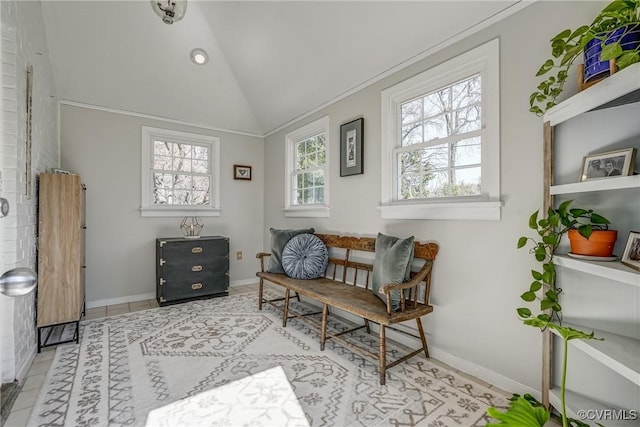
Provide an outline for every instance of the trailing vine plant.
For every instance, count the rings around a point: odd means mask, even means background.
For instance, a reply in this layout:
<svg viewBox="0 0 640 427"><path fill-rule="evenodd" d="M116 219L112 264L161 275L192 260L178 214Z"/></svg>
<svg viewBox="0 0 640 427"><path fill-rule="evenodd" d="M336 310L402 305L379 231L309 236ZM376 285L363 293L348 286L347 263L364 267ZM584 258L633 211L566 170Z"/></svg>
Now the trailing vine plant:
<svg viewBox="0 0 640 427"><path fill-rule="evenodd" d="M570 209L571 199L559 205L558 209L549 209L546 218L539 219L539 211L534 212L529 219L529 228L537 232L537 238L524 236L519 238L517 245L519 249L530 246L530 251L542 268L531 270L533 280L526 291L521 295L521 299L529 304L539 300L539 311L537 315L529 307L521 307L516 310L520 320L526 325L538 328L542 331L549 329L554 331L563 341L563 356L561 374L561 415L563 427L584 427L589 425L581 421L567 417L565 396L568 347L569 341L576 339L601 339L595 337L593 332L589 333L562 325L562 307L560 303L561 288L556 286L556 270L553 257L561 242L562 236L571 229L577 229L587 240L595 229L606 229L611 222L592 210L577 208ZM533 397L526 393L523 397L515 393L511 398L508 410L504 413L495 408L489 408L487 414L500 422L487 424L487 426L543 427L550 417L549 411Z"/></svg>

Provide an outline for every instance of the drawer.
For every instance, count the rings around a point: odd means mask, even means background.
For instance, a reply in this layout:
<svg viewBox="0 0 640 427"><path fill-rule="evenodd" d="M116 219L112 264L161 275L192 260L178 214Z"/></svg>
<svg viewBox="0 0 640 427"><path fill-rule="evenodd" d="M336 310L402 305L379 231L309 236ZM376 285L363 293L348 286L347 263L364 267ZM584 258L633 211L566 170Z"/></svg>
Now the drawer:
<svg viewBox="0 0 640 427"><path fill-rule="evenodd" d="M228 256L228 249L229 247L227 239L215 239L211 240L185 240L170 242L166 242L160 247L159 256L165 260L204 259L214 257L224 257Z"/></svg>
<svg viewBox="0 0 640 427"><path fill-rule="evenodd" d="M165 279L165 281L161 287L159 296L161 300L170 301L202 297L226 292L228 288L229 278L225 275L216 275L203 278L204 277L193 276L178 278Z"/></svg>
<svg viewBox="0 0 640 427"><path fill-rule="evenodd" d="M229 260L225 257L216 256L218 257L203 259L189 259L185 260L163 259L164 263L159 268L159 272L160 276L166 279L168 277L184 277L190 275L211 275L212 273L223 274L227 272L229 267Z"/></svg>

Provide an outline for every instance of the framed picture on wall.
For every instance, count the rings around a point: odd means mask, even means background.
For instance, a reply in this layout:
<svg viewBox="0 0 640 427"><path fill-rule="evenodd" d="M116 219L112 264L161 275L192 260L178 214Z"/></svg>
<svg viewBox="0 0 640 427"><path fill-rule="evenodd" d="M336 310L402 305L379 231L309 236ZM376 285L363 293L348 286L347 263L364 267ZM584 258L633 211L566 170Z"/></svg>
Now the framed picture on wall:
<svg viewBox="0 0 640 427"><path fill-rule="evenodd" d="M239 165L234 165L234 179L239 180L251 180L252 178L252 168L251 166Z"/></svg>
<svg viewBox="0 0 640 427"><path fill-rule="evenodd" d="M363 117L344 124L340 126L340 176L348 176L352 175L363 174Z"/></svg>

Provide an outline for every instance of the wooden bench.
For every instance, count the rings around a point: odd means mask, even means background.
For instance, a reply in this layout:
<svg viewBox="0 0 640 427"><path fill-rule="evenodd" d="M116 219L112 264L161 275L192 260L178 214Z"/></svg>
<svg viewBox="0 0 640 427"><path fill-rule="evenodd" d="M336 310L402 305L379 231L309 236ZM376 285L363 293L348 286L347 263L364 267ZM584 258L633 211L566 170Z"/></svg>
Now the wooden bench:
<svg viewBox="0 0 640 427"><path fill-rule="evenodd" d="M425 356L429 358L427 342L424 332L421 317L433 311L433 307L429 303L432 266L439 249L436 243L414 243L414 258L425 261L417 272L412 271L410 281L400 284L388 284L383 287L386 298L386 304L370 290L373 267L373 260L368 261L358 258L358 253L374 253L376 238L362 238L323 234L316 234L326 245L329 250L329 261L324 277L308 280L290 278L284 274L270 273L265 271L265 259L270 253L258 253L256 257L260 260L261 271L255 274L260 278L258 304L261 311L264 303L269 303L282 310L284 327L289 318L322 313L320 346L323 351L326 339L335 339L359 352L378 360L380 373L380 384L385 385L386 370L424 351ZM420 339L423 346L389 364L386 363L386 348L385 327ZM334 307L364 319L364 325L334 334L327 333L327 317L330 307ZM375 354L342 338L344 334L363 328L369 333L369 321L379 324L379 353ZM322 312L302 314L289 313L290 291L295 292L297 299L303 296L322 303ZM285 297L268 300L264 298L264 280L285 288ZM416 319L419 336L389 326L401 322ZM391 307L391 293L394 289L401 292L401 310L394 312ZM275 301L284 301L283 306L275 305Z"/></svg>

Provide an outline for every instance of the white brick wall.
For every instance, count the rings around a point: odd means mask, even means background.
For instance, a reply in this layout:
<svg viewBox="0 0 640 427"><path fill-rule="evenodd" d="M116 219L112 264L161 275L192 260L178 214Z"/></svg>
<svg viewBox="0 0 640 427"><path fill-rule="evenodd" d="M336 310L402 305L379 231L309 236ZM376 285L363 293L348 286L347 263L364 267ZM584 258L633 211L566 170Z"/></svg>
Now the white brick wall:
<svg viewBox="0 0 640 427"><path fill-rule="evenodd" d="M29 267L36 270L37 228L37 199L36 178L39 173L59 165L59 154L57 99L43 21L40 1L0 1L0 13L2 24L2 77L3 127L1 148L2 192L11 204L10 216L1 220L2 258L0 265L1 272L19 266ZM8 326L0 325L2 382L9 381L26 373L36 348L34 293L28 296L13 298L1 297L0 306L3 310L2 320L13 314ZM32 130L32 198L26 199L26 71L29 64L34 67Z"/></svg>

